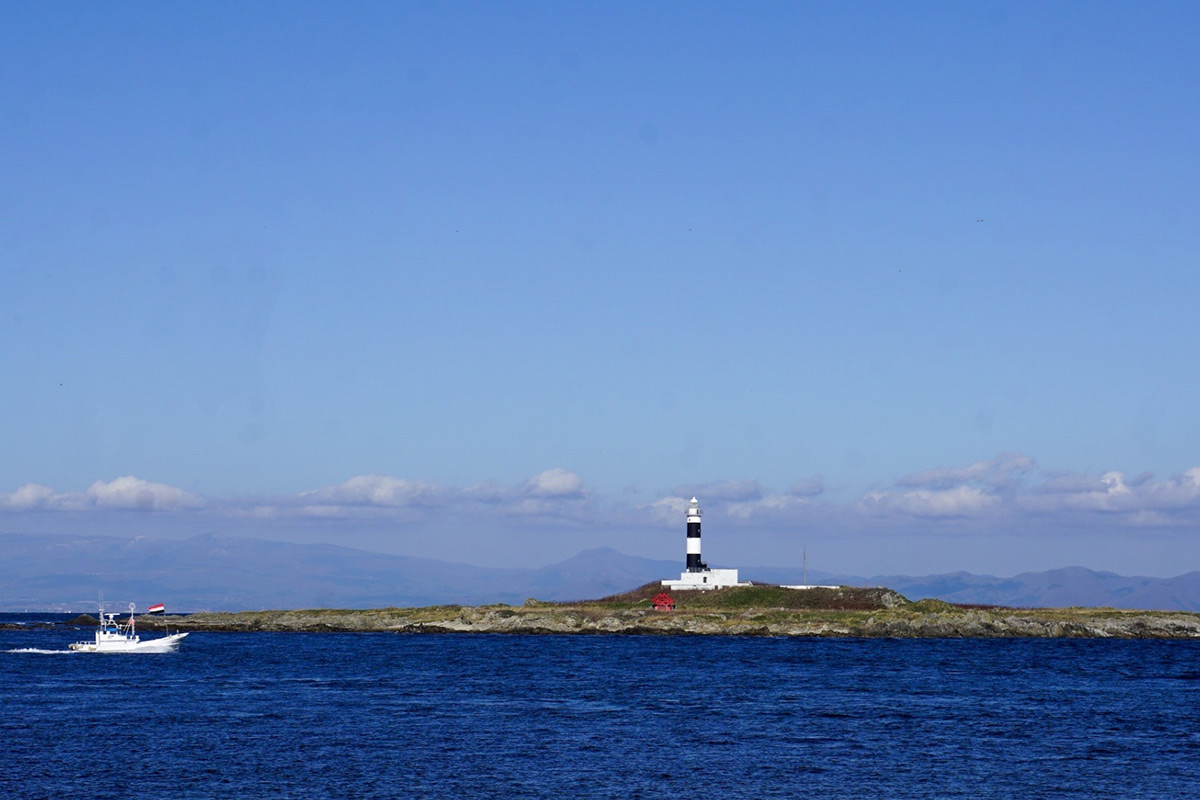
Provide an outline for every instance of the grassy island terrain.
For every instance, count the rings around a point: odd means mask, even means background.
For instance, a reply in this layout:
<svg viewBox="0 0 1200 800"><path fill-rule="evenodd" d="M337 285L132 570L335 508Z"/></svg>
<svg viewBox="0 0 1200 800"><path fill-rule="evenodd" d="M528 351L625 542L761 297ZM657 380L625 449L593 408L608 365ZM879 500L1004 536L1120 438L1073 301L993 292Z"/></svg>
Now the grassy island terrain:
<svg viewBox="0 0 1200 800"><path fill-rule="evenodd" d="M522 605L446 606L360 610L323 609L200 613L139 621L142 628L223 631L383 631L405 633L463 632L541 634L585 633L608 634L796 636L853 637L994 637L1163 638L1200 638L1200 614L1187 612L1136 611L1105 608L1026 609L952 604L936 600L910 601L892 590L881 588L815 588L799 590L766 584L705 591L672 592L676 607L669 611L654 610L651 599L663 589L655 582L625 593L596 600L572 602L546 602L530 599Z"/></svg>

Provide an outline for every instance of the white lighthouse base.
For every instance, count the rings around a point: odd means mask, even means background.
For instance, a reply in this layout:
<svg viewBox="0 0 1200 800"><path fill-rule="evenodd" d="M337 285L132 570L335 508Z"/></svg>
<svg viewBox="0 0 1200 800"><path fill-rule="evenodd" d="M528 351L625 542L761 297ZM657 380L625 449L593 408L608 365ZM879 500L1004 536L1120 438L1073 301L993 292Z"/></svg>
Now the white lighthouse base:
<svg viewBox="0 0 1200 800"><path fill-rule="evenodd" d="M678 580L667 579L662 581L663 586L673 591L690 590L703 590L716 589L737 586L750 586L749 582L743 583L738 581L738 569L712 569L696 572L683 572Z"/></svg>

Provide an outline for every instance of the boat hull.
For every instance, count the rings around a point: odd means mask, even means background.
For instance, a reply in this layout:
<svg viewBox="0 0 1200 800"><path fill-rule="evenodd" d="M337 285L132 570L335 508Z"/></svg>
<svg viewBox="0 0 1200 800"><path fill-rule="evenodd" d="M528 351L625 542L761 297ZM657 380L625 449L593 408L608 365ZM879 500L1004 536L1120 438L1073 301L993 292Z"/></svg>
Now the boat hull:
<svg viewBox="0 0 1200 800"><path fill-rule="evenodd" d="M165 653L176 652L179 648L181 642L189 633L183 632L155 639L143 641L136 637L132 639L105 639L89 642L79 642L69 645L69 649L78 652L115 653Z"/></svg>

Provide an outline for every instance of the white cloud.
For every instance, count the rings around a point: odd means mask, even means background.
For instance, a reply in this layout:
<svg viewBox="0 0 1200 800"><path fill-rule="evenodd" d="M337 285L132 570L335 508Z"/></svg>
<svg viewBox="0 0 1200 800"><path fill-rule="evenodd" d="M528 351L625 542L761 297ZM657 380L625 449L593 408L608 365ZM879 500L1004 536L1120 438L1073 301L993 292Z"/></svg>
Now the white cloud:
<svg viewBox="0 0 1200 800"><path fill-rule="evenodd" d="M681 496L668 496L638 507L638 511L647 515L658 525L676 524L685 513L689 501Z"/></svg>
<svg viewBox="0 0 1200 800"><path fill-rule="evenodd" d="M1054 486L1048 486L1048 491L1032 494L1029 499L1023 501L1026 506L1052 510L1060 508L1101 511L1144 510L1137 508L1140 504L1132 489L1126 484L1124 474L1116 471L1109 471L1097 477L1089 476L1074 476Z"/></svg>
<svg viewBox="0 0 1200 800"><path fill-rule="evenodd" d="M659 526L676 525L684 514L692 496L699 498L702 513L730 520L780 519L797 510L811 505L810 497L822 491L820 487L809 487L807 495L792 491L786 493L764 495L757 481L741 481L732 480L718 483L677 487L671 495L639 507L638 511L648 516Z"/></svg>
<svg viewBox="0 0 1200 800"><path fill-rule="evenodd" d="M159 511L197 507L201 502L198 496L184 490L164 484L147 481L133 476L123 476L108 482L96 481L86 491L60 493L49 487L28 483L12 493L0 495L0 508L16 511L77 511L96 509Z"/></svg>
<svg viewBox="0 0 1200 800"><path fill-rule="evenodd" d="M1190 469L1179 476L1157 482L1145 472L1131 479L1116 469L1100 473L1038 473L1031 458L1018 454L1002 454L993 459L955 468L940 468L900 478L893 487L868 493L856 505L860 511L876 516L897 513L921 517L978 517L1031 514L1041 517L1098 514L1116 517L1124 524L1135 526L1160 526L1190 519L1187 515L1200 510L1200 467Z"/></svg>
<svg viewBox="0 0 1200 800"><path fill-rule="evenodd" d="M965 467L933 469L900 478L896 485L910 487L922 487L930 489L950 489L960 484L973 483L996 487L1010 486L1017 478L1033 469L1035 465L1034 459L1018 453L1003 453L990 460L976 462Z"/></svg>
<svg viewBox="0 0 1200 800"><path fill-rule="evenodd" d="M1109 471L1099 475L1091 474L1056 475L1020 498L1022 507L1044 514L1067 510L1090 511L1126 515L1130 524L1147 525L1162 525L1171 521L1170 511L1200 510L1200 467L1194 467L1178 476L1158 481L1147 475L1142 475L1130 480L1120 471Z"/></svg>
<svg viewBox="0 0 1200 800"><path fill-rule="evenodd" d="M726 515L734 518L747 519L768 515L777 516L810 504L810 500L806 497L791 493L770 495L742 502L733 502L726 504L723 510Z"/></svg>
<svg viewBox="0 0 1200 800"><path fill-rule="evenodd" d="M392 517L409 519L434 509L442 508L453 502L454 491L426 481L406 479L383 475L369 474L352 477L341 483L278 498L266 498L251 507L227 509L231 515L262 519L271 519L297 517L320 519L372 519Z"/></svg>
<svg viewBox="0 0 1200 800"><path fill-rule="evenodd" d="M1194 467L1187 470L1179 477L1168 479L1158 484L1150 485L1147 489L1163 507L1171 507L1194 506L1200 505L1200 467ZM1145 484L1139 484L1135 489L1140 492Z"/></svg>
<svg viewBox="0 0 1200 800"><path fill-rule="evenodd" d="M422 481L413 481L381 475L363 475L353 477L343 483L301 493L298 497L306 507L331 506L348 507L368 506L397 508L415 505L435 504L441 492L435 485Z"/></svg>
<svg viewBox="0 0 1200 800"><path fill-rule="evenodd" d="M552 468L536 475L525 484L524 490L526 494L533 497L550 498L581 498L584 494L584 484L581 478L571 471L560 468Z"/></svg>
<svg viewBox="0 0 1200 800"><path fill-rule="evenodd" d="M545 524L556 524L563 523L573 525L586 520L592 512L592 500L581 477L569 470L561 468L553 468L535 475L523 484L511 490L503 490L485 497L493 511L507 517L518 517L530 523Z"/></svg>
<svg viewBox="0 0 1200 800"><path fill-rule="evenodd" d="M940 489L920 489L898 492L870 492L860 502L858 507L869 513L883 513L894 511L921 517L952 517L973 516L997 507L1001 501L1000 497L974 486L960 485L952 488Z"/></svg>
<svg viewBox="0 0 1200 800"><path fill-rule="evenodd" d="M61 497L51 487L30 483L22 486L14 492L0 495L0 508L18 511L45 509L53 508L57 497Z"/></svg>
<svg viewBox="0 0 1200 800"><path fill-rule="evenodd" d="M123 476L108 482L98 481L92 484L85 493L95 506L101 508L140 510L165 510L198 505L199 500L197 496L178 488L164 484L146 481L132 476Z"/></svg>
<svg viewBox="0 0 1200 800"><path fill-rule="evenodd" d="M469 486L461 491L461 496L470 501L485 503L498 503L511 493L503 487L493 481L487 481Z"/></svg>
<svg viewBox="0 0 1200 800"><path fill-rule="evenodd" d="M549 520L568 520L580 516L588 501L588 493L581 477L565 468L551 468L516 486L506 487L490 481L461 488L439 486L430 482L379 475L356 476L342 483L304 492L284 498L266 499L255 505L232 513L263 519L299 516L313 518L394 518L409 520L435 515L545 518Z"/></svg>

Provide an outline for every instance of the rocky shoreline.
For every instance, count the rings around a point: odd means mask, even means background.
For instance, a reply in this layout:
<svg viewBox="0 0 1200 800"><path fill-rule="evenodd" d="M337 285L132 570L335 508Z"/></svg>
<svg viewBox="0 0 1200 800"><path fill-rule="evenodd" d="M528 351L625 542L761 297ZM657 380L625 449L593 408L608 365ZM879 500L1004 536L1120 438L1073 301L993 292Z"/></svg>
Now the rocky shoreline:
<svg viewBox="0 0 1200 800"><path fill-rule="evenodd" d="M1132 611L1103 608L1027 609L958 606L934 600L912 602L887 589L830 589L823 594L771 587L753 587L753 591L724 590L683 597L673 611L655 611L644 596L654 589L643 589L605 600L563 604L528 601L522 606L447 606L361 610L296 610L199 613L140 620L139 625L145 630L217 631L553 634L781 636L786 637L951 638L1131 638L1200 639L1200 614L1184 612Z"/></svg>

